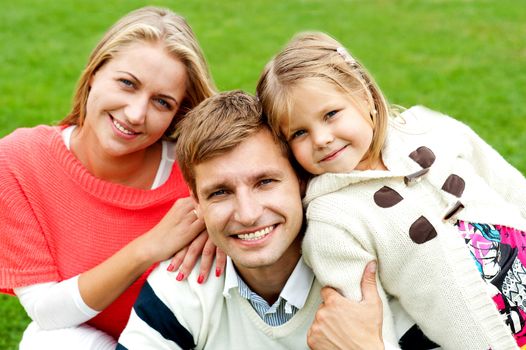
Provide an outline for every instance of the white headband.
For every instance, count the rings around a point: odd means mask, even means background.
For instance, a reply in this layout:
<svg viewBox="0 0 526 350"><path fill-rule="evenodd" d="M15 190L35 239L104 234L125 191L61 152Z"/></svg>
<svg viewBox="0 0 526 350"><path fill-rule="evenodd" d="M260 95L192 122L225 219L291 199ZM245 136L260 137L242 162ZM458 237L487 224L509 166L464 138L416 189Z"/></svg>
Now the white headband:
<svg viewBox="0 0 526 350"><path fill-rule="evenodd" d="M358 64L358 63L354 57L352 57L344 47L339 47L335 50L343 57L344 61L353 66L357 66Z"/></svg>

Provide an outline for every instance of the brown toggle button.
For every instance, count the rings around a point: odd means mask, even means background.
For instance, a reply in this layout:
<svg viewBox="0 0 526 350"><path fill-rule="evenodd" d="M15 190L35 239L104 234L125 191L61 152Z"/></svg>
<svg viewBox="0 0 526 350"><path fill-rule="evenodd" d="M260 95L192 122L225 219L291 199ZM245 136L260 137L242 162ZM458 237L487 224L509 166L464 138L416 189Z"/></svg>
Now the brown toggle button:
<svg viewBox="0 0 526 350"><path fill-rule="evenodd" d="M400 194L393 189L387 186L383 186L381 189L376 192L373 197L376 204L380 207L384 208L388 208L394 206L404 199Z"/></svg>
<svg viewBox="0 0 526 350"><path fill-rule="evenodd" d="M459 201L457 201L450 210L447 211L443 218L443 220L449 220L451 217L464 208L464 205Z"/></svg>
<svg viewBox="0 0 526 350"><path fill-rule="evenodd" d="M423 216L421 216L412 224L409 230L409 235L413 242L418 244L422 244L428 241L433 239L437 236L437 232L430 222Z"/></svg>
<svg viewBox="0 0 526 350"><path fill-rule="evenodd" d="M424 168L414 173L404 176L404 183L407 185L414 182L424 175L429 171L429 168Z"/></svg>
<svg viewBox="0 0 526 350"><path fill-rule="evenodd" d="M463 192L465 188L465 182L460 176L453 174L451 174L446 180L441 189L459 198L461 197Z"/></svg>
<svg viewBox="0 0 526 350"><path fill-rule="evenodd" d="M428 168L433 164L436 159L436 157L432 150L424 146L421 146L414 151L409 154L409 157L417 163L423 168Z"/></svg>

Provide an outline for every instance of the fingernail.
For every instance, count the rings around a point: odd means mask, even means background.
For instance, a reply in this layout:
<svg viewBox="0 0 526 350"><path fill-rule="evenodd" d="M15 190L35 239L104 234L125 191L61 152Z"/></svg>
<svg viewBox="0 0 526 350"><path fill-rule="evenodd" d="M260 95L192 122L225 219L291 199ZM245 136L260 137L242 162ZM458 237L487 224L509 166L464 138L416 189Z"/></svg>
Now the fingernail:
<svg viewBox="0 0 526 350"><path fill-rule="evenodd" d="M170 272L172 272L174 269L174 265L170 263L166 270Z"/></svg>
<svg viewBox="0 0 526 350"><path fill-rule="evenodd" d="M203 275L199 275L198 280L197 278L197 282L198 284L202 284L204 280L204 276Z"/></svg>
<svg viewBox="0 0 526 350"><path fill-rule="evenodd" d="M221 270L220 268L216 268L215 273L216 277L219 277L220 276L222 271Z"/></svg>
<svg viewBox="0 0 526 350"><path fill-rule="evenodd" d="M176 278L177 281L181 281L184 277L184 274L180 273L182 272L179 272Z"/></svg>
<svg viewBox="0 0 526 350"><path fill-rule="evenodd" d="M372 261L374 262L369 263L368 268L369 272L374 273L375 273L377 268L377 264L376 261Z"/></svg>

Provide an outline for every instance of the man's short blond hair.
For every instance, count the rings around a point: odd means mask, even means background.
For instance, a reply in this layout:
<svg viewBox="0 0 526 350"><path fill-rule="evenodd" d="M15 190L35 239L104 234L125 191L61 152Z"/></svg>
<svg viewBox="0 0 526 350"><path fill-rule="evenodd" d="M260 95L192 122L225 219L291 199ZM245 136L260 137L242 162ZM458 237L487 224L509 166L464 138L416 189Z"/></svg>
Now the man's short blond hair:
<svg viewBox="0 0 526 350"><path fill-rule="evenodd" d="M209 97L188 113L186 117L179 124L176 131L177 142L176 147L177 160L185 180L194 194L196 190L194 167L202 162L229 152L244 141L261 130L268 130L282 149L284 156L290 159L287 145L271 131L263 116L260 102L253 96L240 90L225 92Z"/></svg>

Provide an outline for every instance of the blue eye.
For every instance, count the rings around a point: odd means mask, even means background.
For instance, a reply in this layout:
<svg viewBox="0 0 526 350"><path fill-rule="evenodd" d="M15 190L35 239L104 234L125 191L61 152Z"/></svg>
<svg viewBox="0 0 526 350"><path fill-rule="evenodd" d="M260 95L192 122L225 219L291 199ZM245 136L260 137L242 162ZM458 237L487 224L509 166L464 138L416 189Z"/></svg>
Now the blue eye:
<svg viewBox="0 0 526 350"><path fill-rule="evenodd" d="M294 132L291 135L290 140L292 140L302 136L307 133L306 132L305 130L298 130Z"/></svg>
<svg viewBox="0 0 526 350"><path fill-rule="evenodd" d="M126 79L122 78L124 79L119 79L119 83L120 82L127 87L133 87L136 85L130 80Z"/></svg>
<svg viewBox="0 0 526 350"><path fill-rule="evenodd" d="M218 190L211 193L209 193L211 194L207 197L210 198L221 196L226 194L226 190L222 189L220 190Z"/></svg>
<svg viewBox="0 0 526 350"><path fill-rule="evenodd" d="M171 109L171 104L166 101L167 100L161 98L157 98L156 100L158 104L162 106L163 108L167 109Z"/></svg>
<svg viewBox="0 0 526 350"><path fill-rule="evenodd" d="M274 182L274 180L272 179L264 179L259 182L262 186L263 185L269 184Z"/></svg>
<svg viewBox="0 0 526 350"><path fill-rule="evenodd" d="M338 113L336 112L338 111L334 110L332 111L331 111L326 114L326 118L329 119L333 117Z"/></svg>

